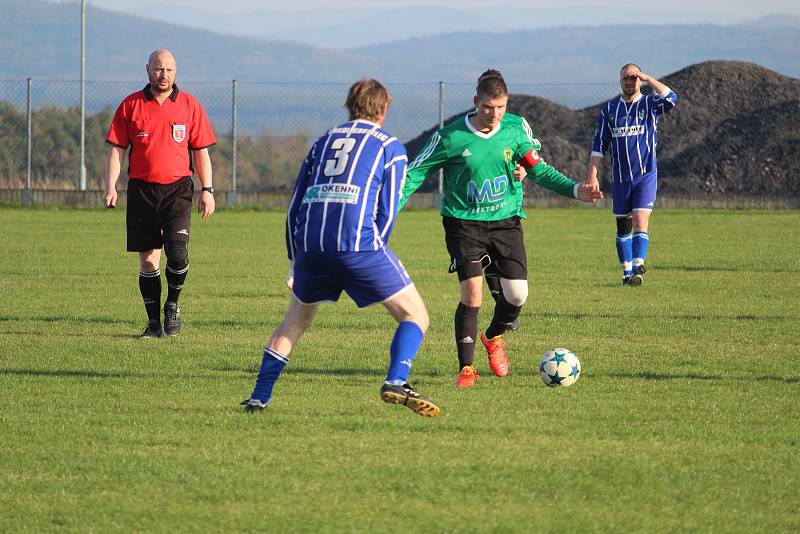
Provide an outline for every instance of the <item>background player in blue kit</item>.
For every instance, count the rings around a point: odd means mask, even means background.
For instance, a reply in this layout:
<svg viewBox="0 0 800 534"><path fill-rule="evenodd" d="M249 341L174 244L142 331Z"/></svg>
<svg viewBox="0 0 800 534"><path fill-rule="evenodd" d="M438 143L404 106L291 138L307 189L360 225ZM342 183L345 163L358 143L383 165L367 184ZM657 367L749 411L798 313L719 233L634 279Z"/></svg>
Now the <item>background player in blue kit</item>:
<svg viewBox="0 0 800 534"><path fill-rule="evenodd" d="M587 182L595 190L599 189L597 174L604 152L609 151L612 158L612 210L617 222L616 248L623 271L622 284L636 286L642 285L649 242L648 228L650 215L656 201L657 179L656 148L657 142L657 127L659 116L673 109L679 97L668 87L654 78L642 72L639 66L630 62L621 68L620 75L621 95L605 103L600 110L595 130ZM641 95L642 82L648 83L653 90L653 94Z"/></svg>
<svg viewBox="0 0 800 534"><path fill-rule="evenodd" d="M313 320L320 303L337 301L343 290L361 307L381 302L398 323L390 349L390 365L379 394L384 402L405 405L422 416L438 416L441 410L434 402L416 392L407 382L411 367L429 324L427 309L406 270L386 245L395 221L408 162L404 145L382 128L391 98L385 87L375 80L361 80L350 87L346 102L350 120L330 130L315 142L301 167L292 195L286 221L286 243L292 270L289 280L293 295L282 322L274 331L264 351L260 370L251 397L242 402L247 412L262 411L271 399L274 384L286 364L292 349Z"/></svg>

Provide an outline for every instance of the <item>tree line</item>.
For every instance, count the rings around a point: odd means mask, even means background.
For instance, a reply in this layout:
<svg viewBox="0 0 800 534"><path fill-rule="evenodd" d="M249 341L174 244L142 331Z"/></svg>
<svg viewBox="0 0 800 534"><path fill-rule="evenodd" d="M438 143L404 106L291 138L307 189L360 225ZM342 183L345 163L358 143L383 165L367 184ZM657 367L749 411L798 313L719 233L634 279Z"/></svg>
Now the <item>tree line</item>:
<svg viewBox="0 0 800 534"><path fill-rule="evenodd" d="M80 154L80 109L76 107L69 108L43 107L32 112L31 182L34 189L76 189L79 178ZM278 136L267 129L258 134L238 134L236 159L237 192L264 191L284 192L291 189L302 160L306 155L312 140L308 134L302 131ZM0 189L20 189L25 186L27 170L27 114L6 101L0 101ZM85 159L87 170L87 189L104 190L109 148L105 141L113 116L113 110L105 109L85 117ZM231 183L232 142L230 133L216 132L217 144L210 149L214 172L215 186L220 190L229 190ZM120 181L123 187L127 180L125 163Z"/></svg>

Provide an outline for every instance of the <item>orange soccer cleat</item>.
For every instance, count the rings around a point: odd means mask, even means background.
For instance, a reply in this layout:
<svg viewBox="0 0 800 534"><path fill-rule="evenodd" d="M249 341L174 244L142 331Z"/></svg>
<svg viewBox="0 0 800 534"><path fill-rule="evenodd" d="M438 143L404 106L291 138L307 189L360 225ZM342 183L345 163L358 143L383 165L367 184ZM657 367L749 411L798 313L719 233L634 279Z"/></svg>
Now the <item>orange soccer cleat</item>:
<svg viewBox="0 0 800 534"><path fill-rule="evenodd" d="M483 331L480 336L481 341L487 350L490 368L495 375L499 377L503 377L507 375L509 368L507 357L504 348L506 344L501 338L501 336L497 336L491 339L487 339Z"/></svg>
<svg viewBox="0 0 800 534"><path fill-rule="evenodd" d="M474 366L464 366L461 370L457 378L457 382L456 383L457 387L462 388L470 387L474 386L479 376Z"/></svg>

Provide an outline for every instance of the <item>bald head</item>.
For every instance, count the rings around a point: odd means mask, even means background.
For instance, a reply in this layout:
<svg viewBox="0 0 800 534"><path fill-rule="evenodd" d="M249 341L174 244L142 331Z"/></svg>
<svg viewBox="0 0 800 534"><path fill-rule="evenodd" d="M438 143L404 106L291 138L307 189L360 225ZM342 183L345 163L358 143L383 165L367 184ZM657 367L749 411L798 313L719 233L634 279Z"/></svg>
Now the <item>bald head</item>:
<svg viewBox="0 0 800 534"><path fill-rule="evenodd" d="M150 54L147 65L148 67L158 62L164 61L165 62L170 62L174 65L176 62L173 54L169 50L163 49L157 49Z"/></svg>
<svg viewBox="0 0 800 534"><path fill-rule="evenodd" d="M163 98L171 93L176 76L176 62L174 56L170 51L163 49L159 49L152 52L148 60L146 67L151 90L155 96Z"/></svg>

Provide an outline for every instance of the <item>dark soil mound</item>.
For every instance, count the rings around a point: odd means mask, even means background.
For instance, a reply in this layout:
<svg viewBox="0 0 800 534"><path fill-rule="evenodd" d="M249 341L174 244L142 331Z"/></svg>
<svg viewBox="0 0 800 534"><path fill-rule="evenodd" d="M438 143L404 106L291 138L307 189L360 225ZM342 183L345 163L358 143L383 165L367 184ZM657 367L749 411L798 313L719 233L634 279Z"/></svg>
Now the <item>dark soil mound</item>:
<svg viewBox="0 0 800 534"><path fill-rule="evenodd" d="M800 195L800 132L796 123L800 120L800 80L788 77L754 64L735 61L712 61L691 66L660 79L679 94L678 106L660 119L658 139L659 194L686 196L722 196L726 195L783 197ZM509 111L525 117L542 143L542 155L546 161L577 182L586 177L596 116L602 103L578 111L574 111L537 96L510 95ZM412 160L433 131L429 130L406 145ZM607 154L601 174L601 184L605 192L609 190L610 159ZM536 195L545 194L541 188L529 185L528 193ZM429 190L435 181L430 180L424 187ZM461 118L461 113L446 122Z"/></svg>

